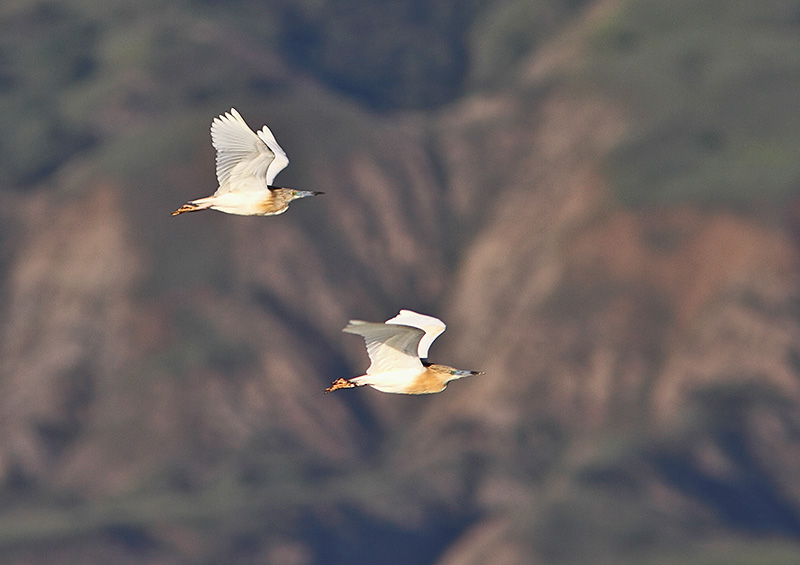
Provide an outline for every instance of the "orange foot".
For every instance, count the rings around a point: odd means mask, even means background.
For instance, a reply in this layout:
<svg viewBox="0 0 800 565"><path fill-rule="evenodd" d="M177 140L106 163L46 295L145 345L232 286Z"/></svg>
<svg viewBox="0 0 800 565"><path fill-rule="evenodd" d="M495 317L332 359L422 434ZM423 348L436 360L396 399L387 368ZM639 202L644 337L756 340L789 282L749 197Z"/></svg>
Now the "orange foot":
<svg viewBox="0 0 800 565"><path fill-rule="evenodd" d="M337 378L331 385L331 386L325 389L325 394L339 389L356 387L357 385L343 378Z"/></svg>
<svg viewBox="0 0 800 565"><path fill-rule="evenodd" d="M191 212L198 210L197 206L193 204L189 203L185 204L181 207L173 212L172 212L171 216L174 216L182 213Z"/></svg>

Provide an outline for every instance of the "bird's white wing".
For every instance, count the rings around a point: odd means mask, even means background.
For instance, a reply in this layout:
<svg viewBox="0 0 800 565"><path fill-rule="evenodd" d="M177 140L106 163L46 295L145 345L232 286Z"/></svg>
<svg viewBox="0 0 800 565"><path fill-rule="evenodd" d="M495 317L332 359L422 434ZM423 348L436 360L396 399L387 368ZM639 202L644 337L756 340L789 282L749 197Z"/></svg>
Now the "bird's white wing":
<svg viewBox="0 0 800 565"><path fill-rule="evenodd" d="M423 366L417 355L417 351L420 340L424 335L424 331L418 328L401 325L389 325L381 323L373 323L355 320L351 320L343 330L344 332L359 335L364 338L371 364L365 373L369 375L400 369L414 369L423 370Z"/></svg>
<svg viewBox="0 0 800 565"><path fill-rule="evenodd" d="M446 327L445 323L440 319L430 316L421 314L408 310L401 310L397 316L386 321L387 324L398 324L415 327L423 330L425 334L420 341L418 349L419 358L427 358L429 348L435 339L445 331Z"/></svg>
<svg viewBox="0 0 800 565"><path fill-rule="evenodd" d="M266 183L271 186L277 174L285 168L289 163L288 157L278 143L270 129L265 124L261 130L257 133L258 137L264 142L273 153L274 157L272 161L269 165L266 174Z"/></svg>
<svg viewBox="0 0 800 565"><path fill-rule="evenodd" d="M216 150L216 169L219 186L216 195L230 192L266 190L266 186L271 184L278 172L288 165L288 158L266 126L257 133L252 131L238 112L232 107L231 111L214 119L211 126L212 144Z"/></svg>

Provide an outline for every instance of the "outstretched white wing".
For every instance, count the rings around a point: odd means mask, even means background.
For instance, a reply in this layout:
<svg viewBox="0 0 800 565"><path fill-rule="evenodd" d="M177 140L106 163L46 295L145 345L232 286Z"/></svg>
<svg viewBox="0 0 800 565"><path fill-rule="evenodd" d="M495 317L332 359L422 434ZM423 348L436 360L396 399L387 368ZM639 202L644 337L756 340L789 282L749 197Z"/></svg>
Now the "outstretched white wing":
<svg viewBox="0 0 800 565"><path fill-rule="evenodd" d="M424 370L417 354L419 343L424 335L424 331L418 328L401 325L389 325L381 323L373 323L355 320L351 320L343 330L344 332L359 335L364 337L371 364L365 373L369 375L404 369Z"/></svg>
<svg viewBox="0 0 800 565"><path fill-rule="evenodd" d="M273 134L266 125L257 133L252 131L238 112L232 107L231 111L214 119L211 126L212 144L216 150L216 169L219 186L216 195L232 192L263 190L272 183L276 175L288 165L289 161L284 151L278 144Z"/></svg>
<svg viewBox="0 0 800 565"><path fill-rule="evenodd" d="M408 310L401 310L397 316L386 321L387 324L398 324L415 327L422 330L426 333L419 342L418 352L419 358L427 358L429 348L435 339L445 331L446 327L445 323L440 319L430 316L421 314Z"/></svg>

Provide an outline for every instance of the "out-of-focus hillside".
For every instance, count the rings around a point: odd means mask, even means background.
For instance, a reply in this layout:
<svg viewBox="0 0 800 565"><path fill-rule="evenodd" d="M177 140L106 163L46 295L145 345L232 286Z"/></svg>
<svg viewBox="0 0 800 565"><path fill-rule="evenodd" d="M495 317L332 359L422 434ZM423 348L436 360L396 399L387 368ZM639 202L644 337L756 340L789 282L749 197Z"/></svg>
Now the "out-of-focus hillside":
<svg viewBox="0 0 800 565"><path fill-rule="evenodd" d="M787 563L800 559L800 348L797 170L798 2L478 2L176 2L106 3L17 0L0 6L0 211L0 321L0 554L3 562L38 563L587 563ZM250 218L207 212L170 218L173 208L216 189L208 127L212 118L233 105L254 128L267 122L293 161L278 183L327 192L276 217ZM350 318L386 320L403 307L438 315L450 325L431 350L433 360L487 372L428 397L406 397L362 390L321 393L333 378L361 374L367 362L362 342L339 331Z"/></svg>

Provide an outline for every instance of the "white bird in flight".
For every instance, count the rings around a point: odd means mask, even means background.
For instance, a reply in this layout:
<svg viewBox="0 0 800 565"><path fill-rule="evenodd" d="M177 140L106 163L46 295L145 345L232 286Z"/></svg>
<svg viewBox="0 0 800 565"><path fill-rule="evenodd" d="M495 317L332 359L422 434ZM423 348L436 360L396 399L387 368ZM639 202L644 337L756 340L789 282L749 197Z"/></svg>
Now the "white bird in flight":
<svg viewBox="0 0 800 565"><path fill-rule="evenodd" d="M325 391L330 392L338 389L369 385L383 393L417 394L438 393L445 389L449 381L469 376L485 374L477 371L459 370L448 366L424 362L419 358L426 358L431 344L446 328L445 323L434 317L421 314L408 310L401 310L399 314L383 323L371 323L352 319L342 331L364 337L371 364L364 375L350 379L338 378Z"/></svg>
<svg viewBox="0 0 800 565"><path fill-rule="evenodd" d="M259 132L253 132L234 108L229 112L214 119L211 126L212 144L216 150L216 173L219 184L217 191L211 196L191 201L174 211L172 215L209 209L240 215L276 215L285 212L292 200L322 194L322 192L298 190L290 188L272 186L275 176L289 164L287 156L266 124Z"/></svg>

